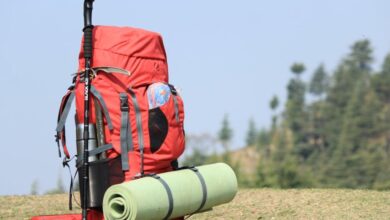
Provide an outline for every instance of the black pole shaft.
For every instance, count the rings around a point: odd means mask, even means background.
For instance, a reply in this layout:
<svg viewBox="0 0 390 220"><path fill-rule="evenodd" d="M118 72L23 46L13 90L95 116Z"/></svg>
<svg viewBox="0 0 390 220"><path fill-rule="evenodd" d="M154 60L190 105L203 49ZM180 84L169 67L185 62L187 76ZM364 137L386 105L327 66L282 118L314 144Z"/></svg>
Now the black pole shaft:
<svg viewBox="0 0 390 220"><path fill-rule="evenodd" d="M88 162L89 154L89 117L90 95L90 83L91 69L92 47L92 32L93 28L92 23L92 16L93 0L85 0L84 3L84 48L85 68L84 83L85 81L84 98L84 129L83 138L84 142L83 161L82 171L83 175L82 184L83 191L82 206L82 219L87 220L88 203L89 193L89 160Z"/></svg>

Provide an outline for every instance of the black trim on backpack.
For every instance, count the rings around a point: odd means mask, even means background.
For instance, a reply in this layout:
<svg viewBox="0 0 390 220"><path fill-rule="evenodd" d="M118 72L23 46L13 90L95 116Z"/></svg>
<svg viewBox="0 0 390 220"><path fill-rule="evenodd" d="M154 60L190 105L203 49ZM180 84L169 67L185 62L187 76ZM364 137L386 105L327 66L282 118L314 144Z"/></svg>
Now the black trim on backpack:
<svg viewBox="0 0 390 220"><path fill-rule="evenodd" d="M160 149L160 148L166 137L168 133L168 121L165 115L161 110L160 108L149 109L148 130L149 128L150 149L152 153L153 153Z"/></svg>
<svg viewBox="0 0 390 220"><path fill-rule="evenodd" d="M176 121L178 122L180 121L179 116L179 109L177 97L178 94L176 89L173 85L169 84L168 83L169 89L170 87L171 92L173 95L174 106Z"/></svg>

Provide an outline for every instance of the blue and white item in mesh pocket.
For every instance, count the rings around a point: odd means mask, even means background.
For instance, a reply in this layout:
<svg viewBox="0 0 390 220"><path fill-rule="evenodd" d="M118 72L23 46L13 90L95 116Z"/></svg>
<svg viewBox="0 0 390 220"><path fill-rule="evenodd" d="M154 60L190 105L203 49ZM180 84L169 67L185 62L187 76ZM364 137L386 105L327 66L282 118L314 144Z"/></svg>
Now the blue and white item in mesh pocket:
<svg viewBox="0 0 390 220"><path fill-rule="evenodd" d="M163 105L169 100L171 93L170 87L166 84L162 83L154 83L149 86L147 90L148 101L149 105L149 109L151 109L159 107Z"/></svg>

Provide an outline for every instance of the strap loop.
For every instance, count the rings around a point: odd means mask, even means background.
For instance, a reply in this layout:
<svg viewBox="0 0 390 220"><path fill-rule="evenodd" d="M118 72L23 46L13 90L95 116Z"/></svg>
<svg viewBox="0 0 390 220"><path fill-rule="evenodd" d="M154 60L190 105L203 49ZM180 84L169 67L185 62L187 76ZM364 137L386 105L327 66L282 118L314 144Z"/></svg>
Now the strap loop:
<svg viewBox="0 0 390 220"><path fill-rule="evenodd" d="M207 195L208 195L207 191L207 187L204 179L202 175L196 167L192 166L182 166L184 167L180 167L178 170L188 169L194 172L197 176L201 184L202 190L202 201L200 206L199 207L193 214L198 212L202 210L207 200Z"/></svg>

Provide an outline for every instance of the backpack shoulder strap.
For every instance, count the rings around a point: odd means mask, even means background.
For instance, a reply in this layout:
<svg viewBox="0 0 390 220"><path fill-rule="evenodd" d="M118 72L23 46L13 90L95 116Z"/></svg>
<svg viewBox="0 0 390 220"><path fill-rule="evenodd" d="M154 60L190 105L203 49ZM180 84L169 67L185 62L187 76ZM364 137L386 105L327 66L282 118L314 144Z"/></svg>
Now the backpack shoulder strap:
<svg viewBox="0 0 390 220"><path fill-rule="evenodd" d="M55 136L58 148L59 156L60 157L61 157L61 153L59 140L61 140L61 142L65 156L69 159L70 155L66 145L65 130L65 123L71 107L71 105L75 97L74 86L72 85L73 86L69 87L67 92L62 99L58 115L56 131L56 135Z"/></svg>

